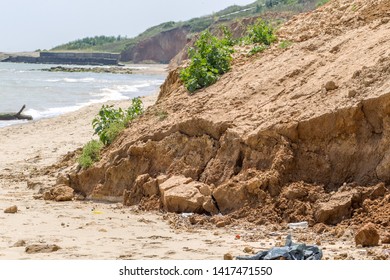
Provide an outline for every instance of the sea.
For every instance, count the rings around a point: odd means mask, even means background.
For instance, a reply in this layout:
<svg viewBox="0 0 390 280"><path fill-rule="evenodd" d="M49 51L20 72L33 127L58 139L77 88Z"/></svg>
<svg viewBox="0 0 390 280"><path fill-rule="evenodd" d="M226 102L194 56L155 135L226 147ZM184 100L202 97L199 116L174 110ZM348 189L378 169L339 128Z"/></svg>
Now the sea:
<svg viewBox="0 0 390 280"><path fill-rule="evenodd" d="M30 115L36 120L53 117L77 110L88 105L110 101L131 99L135 97L146 96L156 93L159 87L164 81L166 76L162 74L123 74L101 73L79 72L55 72L41 71L55 65L14 63L0 63L0 113L18 112L23 105L27 105L22 114ZM0 128L7 126L27 122L18 120L19 121L0 121ZM149 66L139 66L135 65L130 68L146 69ZM64 67L73 67L69 65Z"/></svg>

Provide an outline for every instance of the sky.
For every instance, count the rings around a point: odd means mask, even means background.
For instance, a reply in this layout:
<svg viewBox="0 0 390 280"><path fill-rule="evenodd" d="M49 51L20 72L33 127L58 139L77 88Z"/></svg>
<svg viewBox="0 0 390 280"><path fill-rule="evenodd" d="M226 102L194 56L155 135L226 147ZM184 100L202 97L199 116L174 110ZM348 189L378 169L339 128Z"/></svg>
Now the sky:
<svg viewBox="0 0 390 280"><path fill-rule="evenodd" d="M245 5L253 2L256 0L1 0L0 7L1 11L0 20L0 52L10 52L33 51L37 49L50 49L58 45L81 38L99 35L134 37L149 27L168 21L182 21L201 16L211 14L234 4Z"/></svg>

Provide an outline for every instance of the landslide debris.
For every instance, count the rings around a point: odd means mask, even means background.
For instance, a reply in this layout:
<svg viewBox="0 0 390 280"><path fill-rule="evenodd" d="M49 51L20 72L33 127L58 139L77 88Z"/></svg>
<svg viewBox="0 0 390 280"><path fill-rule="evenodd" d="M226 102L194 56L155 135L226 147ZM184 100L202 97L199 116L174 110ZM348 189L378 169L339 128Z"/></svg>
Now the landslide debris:
<svg viewBox="0 0 390 280"><path fill-rule="evenodd" d="M146 209L156 207L173 212L189 212L226 215L228 223L235 219L243 219L258 224L298 222L304 220L319 231L328 225L357 226L370 222L383 234L390 223L390 194L388 186L390 180L390 2L386 0L334 0L314 11L296 16L279 30L278 38L294 42L287 48L280 48L276 43L270 50L247 58L245 50L237 50L231 71L220 78L217 83L192 95L187 93L178 78L178 69L172 71L161 88L158 101L128 128L104 153L101 161L87 170L74 170L62 182L90 198L108 200L121 200L127 205L140 205ZM165 112L165 118L158 118L158 112Z"/></svg>

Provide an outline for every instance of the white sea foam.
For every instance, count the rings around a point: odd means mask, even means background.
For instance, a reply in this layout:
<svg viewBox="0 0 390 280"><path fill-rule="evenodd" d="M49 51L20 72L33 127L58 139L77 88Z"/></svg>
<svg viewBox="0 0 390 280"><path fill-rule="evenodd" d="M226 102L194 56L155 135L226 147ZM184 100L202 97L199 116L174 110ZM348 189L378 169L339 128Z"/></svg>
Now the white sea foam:
<svg viewBox="0 0 390 280"><path fill-rule="evenodd" d="M65 78L63 79L62 80L62 81L70 83L73 83L86 82L86 83L93 82L97 79L93 78L77 78L79 79L75 78Z"/></svg>
<svg viewBox="0 0 390 280"><path fill-rule="evenodd" d="M71 112L73 112L83 107L82 105L76 105L74 106L60 107L50 108L41 111L33 109L26 110L26 114L31 115L35 121L43 118L48 118Z"/></svg>
<svg viewBox="0 0 390 280"><path fill-rule="evenodd" d="M92 98L86 102L77 104L72 106L55 107L42 110L29 109L25 111L25 113L32 116L34 120L38 120L44 118L48 118L53 117L67 113L76 111L84 107L94 104L105 103L103 102L114 101L125 100L129 98L116 89L117 86L113 88L104 88L99 92L95 92L91 94Z"/></svg>
<svg viewBox="0 0 390 280"><path fill-rule="evenodd" d="M164 76L150 75L110 75L99 73L93 73L86 75L83 73L64 73L48 72L38 71L43 67L38 65L5 63L0 65L1 76L0 79L2 86L0 93L0 112L11 112L18 111L14 104L26 104L27 108L23 113L30 115L36 120L53 117L66 113L75 111L83 107L94 104L117 100L124 100L155 93L159 86L163 81ZM0 127L21 123L21 121L0 121Z"/></svg>

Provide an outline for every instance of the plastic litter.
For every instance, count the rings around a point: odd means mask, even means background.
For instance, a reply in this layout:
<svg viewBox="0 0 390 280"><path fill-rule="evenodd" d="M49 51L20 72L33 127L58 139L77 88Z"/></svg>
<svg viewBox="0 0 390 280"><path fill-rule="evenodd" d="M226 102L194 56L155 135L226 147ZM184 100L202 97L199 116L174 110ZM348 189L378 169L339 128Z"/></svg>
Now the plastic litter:
<svg viewBox="0 0 390 280"><path fill-rule="evenodd" d="M186 218L191 216L195 213L181 213L181 216L184 218Z"/></svg>
<svg viewBox="0 0 390 280"><path fill-rule="evenodd" d="M256 254L252 256L237 256L236 259L239 260L278 260L282 259L287 260L318 260L322 259L323 254L321 249L317 246L313 245L314 246L307 246L306 244L302 244L292 243L291 235L287 235L286 242L284 247L275 247L268 251L261 251Z"/></svg>
<svg viewBox="0 0 390 280"><path fill-rule="evenodd" d="M288 224L288 227L291 229L304 229L308 228L308 222L304 221L303 222L291 223Z"/></svg>

